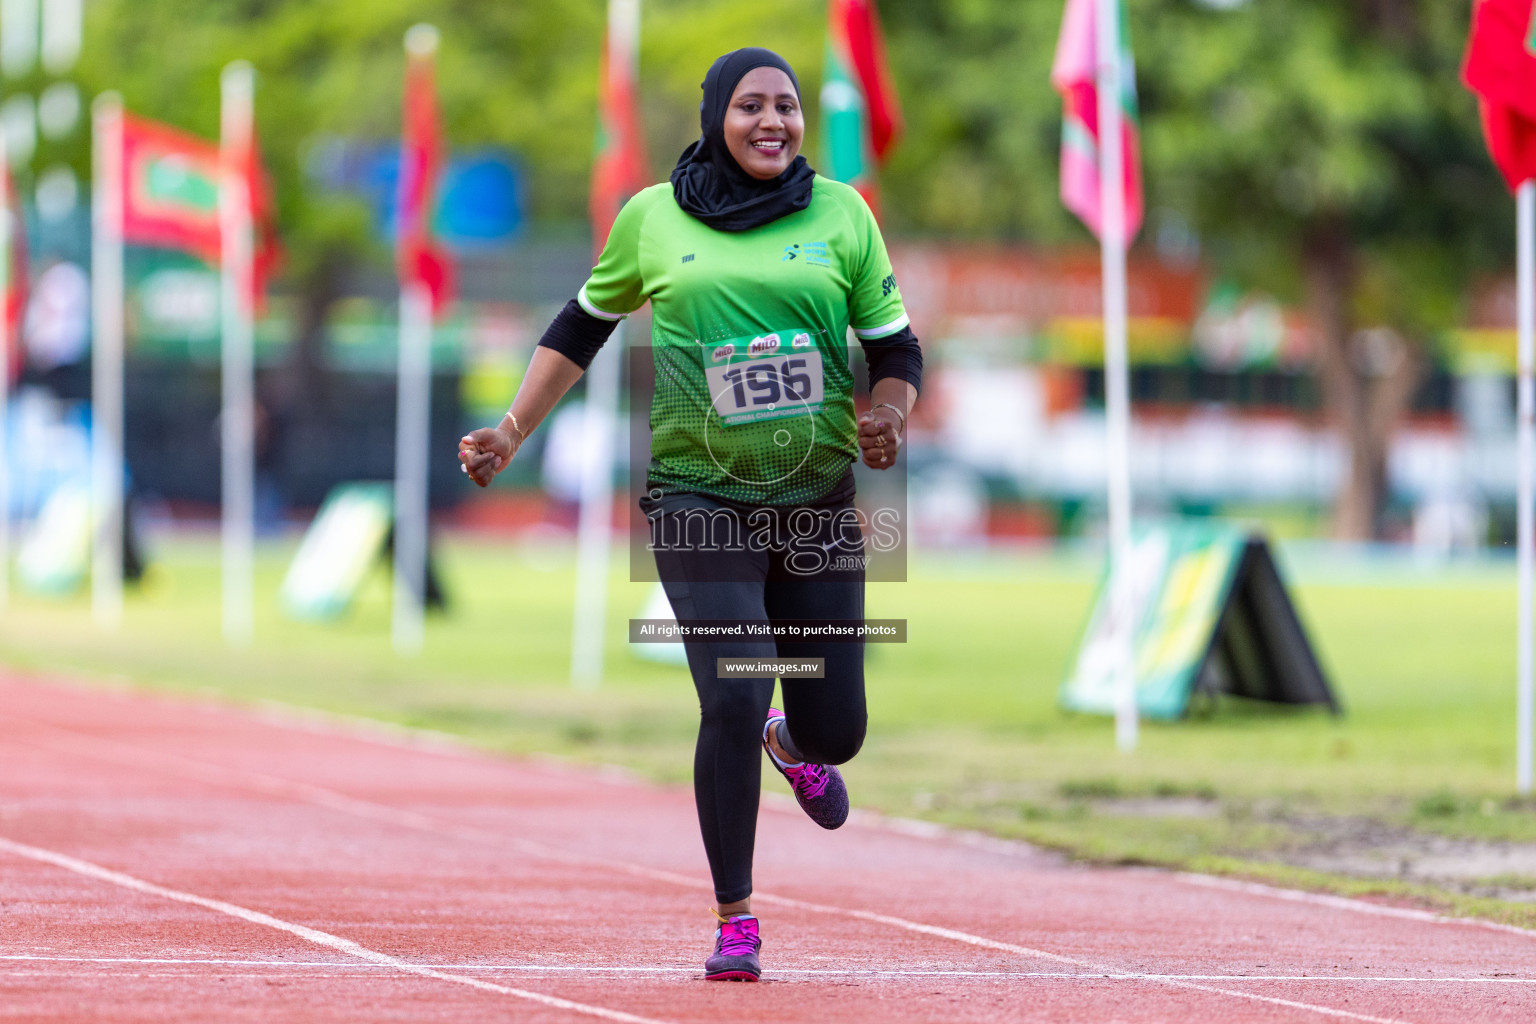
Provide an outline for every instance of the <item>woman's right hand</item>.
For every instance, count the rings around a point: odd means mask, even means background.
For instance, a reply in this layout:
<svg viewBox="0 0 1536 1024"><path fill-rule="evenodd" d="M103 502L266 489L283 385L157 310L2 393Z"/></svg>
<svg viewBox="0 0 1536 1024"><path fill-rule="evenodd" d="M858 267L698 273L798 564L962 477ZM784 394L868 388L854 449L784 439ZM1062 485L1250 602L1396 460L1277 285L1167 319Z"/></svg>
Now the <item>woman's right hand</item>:
<svg viewBox="0 0 1536 1024"><path fill-rule="evenodd" d="M461 438L458 455L464 472L480 487L487 487L497 473L509 465L521 443L516 432L501 426L491 428L483 428L475 430Z"/></svg>

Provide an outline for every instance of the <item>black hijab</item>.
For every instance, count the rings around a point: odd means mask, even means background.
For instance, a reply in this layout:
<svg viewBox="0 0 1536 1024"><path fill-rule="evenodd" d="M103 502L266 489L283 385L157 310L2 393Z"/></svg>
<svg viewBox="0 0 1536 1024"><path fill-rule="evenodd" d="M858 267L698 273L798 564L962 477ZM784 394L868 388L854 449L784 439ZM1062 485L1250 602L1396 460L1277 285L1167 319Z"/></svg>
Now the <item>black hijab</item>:
<svg viewBox="0 0 1536 1024"><path fill-rule="evenodd" d="M729 151L723 133L723 121L736 86L747 73L759 67L775 67L787 73L798 95L799 87L794 71L782 57L767 49L753 47L735 50L715 60L702 83L703 97L700 108L701 138L684 150L670 177L676 202L685 211L714 229L735 232L757 227L809 206L815 173L803 156L797 156L786 170L774 178L760 181L745 172Z"/></svg>

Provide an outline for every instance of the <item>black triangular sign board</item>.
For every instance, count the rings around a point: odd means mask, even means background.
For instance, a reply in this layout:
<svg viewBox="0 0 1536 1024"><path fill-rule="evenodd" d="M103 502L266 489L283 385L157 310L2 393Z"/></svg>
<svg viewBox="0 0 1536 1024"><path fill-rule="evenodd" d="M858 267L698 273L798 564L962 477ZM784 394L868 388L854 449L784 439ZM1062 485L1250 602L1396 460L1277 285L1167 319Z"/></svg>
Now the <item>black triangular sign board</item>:
<svg viewBox="0 0 1536 1024"><path fill-rule="evenodd" d="M1218 694L1289 704L1326 705L1336 715L1342 710L1313 651L1264 538L1251 534L1246 540L1216 628L1196 677L1194 692L1212 699Z"/></svg>
<svg viewBox="0 0 1536 1024"><path fill-rule="evenodd" d="M1061 690L1061 702L1067 709L1113 715L1116 704L1119 656L1129 635L1134 661L1138 710L1145 717L1169 720L1184 717L1197 694L1209 702L1222 694L1285 704L1326 706L1336 714L1342 709L1312 649L1265 538L1240 526L1210 519L1143 523L1130 546L1123 564L1104 577L1068 679Z"/></svg>

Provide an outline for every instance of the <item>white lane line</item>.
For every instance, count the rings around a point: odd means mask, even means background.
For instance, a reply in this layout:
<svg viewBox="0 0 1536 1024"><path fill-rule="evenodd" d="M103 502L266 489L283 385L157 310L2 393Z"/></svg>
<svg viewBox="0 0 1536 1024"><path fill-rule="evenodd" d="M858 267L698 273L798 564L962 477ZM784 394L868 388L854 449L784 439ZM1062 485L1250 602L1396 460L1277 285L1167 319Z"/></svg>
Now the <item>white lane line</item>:
<svg viewBox="0 0 1536 1024"><path fill-rule="evenodd" d="M1182 872L1172 875L1177 880L1190 885L1344 910L1371 915L1442 925L1457 925L1481 928L1531 938L1536 937L1536 931L1497 922L1441 915L1428 911L1383 905L1346 897L1288 889L1242 880Z"/></svg>
<svg viewBox="0 0 1536 1024"><path fill-rule="evenodd" d="M488 830L466 826L348 796L325 788L240 769L233 769L161 751L149 751L130 744L84 736L57 726L9 715L1 716L65 736L65 744L48 744L33 734L20 738L37 746L72 746L76 752L142 767L147 760L173 764L200 781L227 784L302 800L342 812L432 833L515 848L534 856L566 863L579 862L651 880L697 889L702 881L690 876L566 850ZM1122 972L1102 964L894 916L815 903L758 891L753 894L756 900L816 913L853 918L968 945L1080 967L1098 974L1114 975ZM1409 1024L1401 1019L1379 1017L1199 983L1145 975L1143 981L1305 1010L1326 1016L1363 1021L1369 1024Z"/></svg>
<svg viewBox="0 0 1536 1024"><path fill-rule="evenodd" d="M817 912L853 917L918 933L952 940L978 947L1042 958L1083 968L1090 972L1112 977L1122 977L1184 989L1200 991L1307 1011L1327 1016L1379 1024L1408 1024L1399 1018L1383 1018L1325 1006L1219 987L1172 976L1118 971L1095 962L986 938L957 930L919 923L902 918L865 911L840 908L783 897L754 893L754 899Z"/></svg>
<svg viewBox="0 0 1536 1024"><path fill-rule="evenodd" d="M333 949L366 962L420 976L523 999L555 1008L627 1024L671 1024L662 1021L591 1005L416 965L330 933L285 921L269 915L223 901L165 887L73 857L0 837L0 849L18 856L45 863L128 889L204 908L255 924L282 931L315 944Z"/></svg>
<svg viewBox="0 0 1536 1024"><path fill-rule="evenodd" d="M1481 984L1536 985L1536 977L1311 975L1193 974L991 971L956 969L810 968L774 967L765 973L816 976L936 977L1063 980L1167 980L1184 981L1349 983L1366 982L1401 984ZM0 961L120 965L255 966L278 968L352 968L375 967L393 969L393 965L257 959L144 957L95 957L13 954L0 956ZM437 970L542 973L676 974L697 975L699 969L685 966L425 963L414 966Z"/></svg>
<svg viewBox="0 0 1536 1024"><path fill-rule="evenodd" d="M12 979L23 978L43 978L57 980L68 978L101 978L101 973L78 967L59 970L25 970L0 968L0 978ZM320 980L368 980L375 983L379 981L378 973L363 970L359 967L348 967L348 973L338 972L308 973L288 979L305 981ZM112 980L135 979L172 979L182 981L195 980L188 972L167 970L137 970L131 971L113 972ZM222 983L233 979L273 981L272 972L221 972L213 977Z"/></svg>

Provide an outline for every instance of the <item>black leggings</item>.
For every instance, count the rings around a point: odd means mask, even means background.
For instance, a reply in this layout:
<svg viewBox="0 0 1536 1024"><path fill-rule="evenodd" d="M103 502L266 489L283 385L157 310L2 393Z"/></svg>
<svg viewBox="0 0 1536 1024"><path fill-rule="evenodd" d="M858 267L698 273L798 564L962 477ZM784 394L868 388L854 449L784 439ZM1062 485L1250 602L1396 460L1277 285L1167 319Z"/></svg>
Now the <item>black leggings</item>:
<svg viewBox="0 0 1536 1024"><path fill-rule="evenodd" d="M781 680L787 732L796 752L812 763L842 764L857 754L867 730L862 642L792 642L744 638L684 644L700 703L701 719L694 764L694 786L701 831L718 902L729 903L749 897L762 765L761 738L774 687L774 678L720 678L716 658L824 658L825 678ZM753 514L691 494L641 501L649 517L659 575L677 619L759 622L806 619L863 621L863 542L856 526L838 517L838 509L810 509L796 521L795 510L774 510L777 544L764 551L745 541L754 528Z"/></svg>

